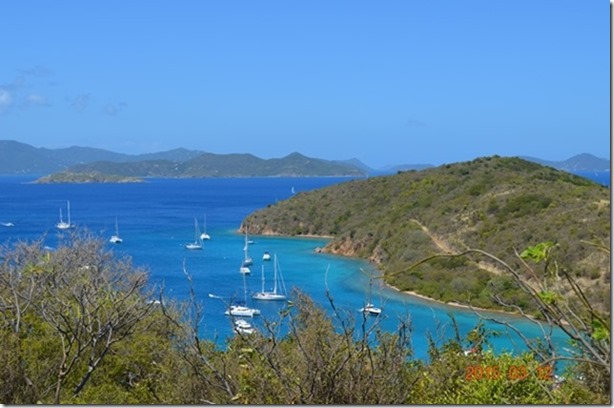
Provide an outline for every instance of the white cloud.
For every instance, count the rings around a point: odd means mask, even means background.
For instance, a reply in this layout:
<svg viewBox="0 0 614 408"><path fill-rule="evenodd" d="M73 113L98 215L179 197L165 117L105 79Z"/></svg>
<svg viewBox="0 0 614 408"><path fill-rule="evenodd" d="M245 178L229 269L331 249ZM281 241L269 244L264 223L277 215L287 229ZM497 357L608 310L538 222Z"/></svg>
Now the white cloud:
<svg viewBox="0 0 614 408"><path fill-rule="evenodd" d="M9 91L3 88L0 88L0 114L2 113L9 108L12 104L12 97Z"/></svg>
<svg viewBox="0 0 614 408"><path fill-rule="evenodd" d="M90 99L90 94L79 94L74 97L70 103L70 106L76 110L76 111L80 112L84 111L87 107L89 103Z"/></svg>
<svg viewBox="0 0 614 408"><path fill-rule="evenodd" d="M27 106L50 106L50 104L47 99L43 96L38 94L31 94L26 98L26 102Z"/></svg>
<svg viewBox="0 0 614 408"><path fill-rule="evenodd" d="M109 103L104 106L102 110L104 114L111 116L115 116L119 114L125 107L126 103L121 102L116 104L112 103Z"/></svg>

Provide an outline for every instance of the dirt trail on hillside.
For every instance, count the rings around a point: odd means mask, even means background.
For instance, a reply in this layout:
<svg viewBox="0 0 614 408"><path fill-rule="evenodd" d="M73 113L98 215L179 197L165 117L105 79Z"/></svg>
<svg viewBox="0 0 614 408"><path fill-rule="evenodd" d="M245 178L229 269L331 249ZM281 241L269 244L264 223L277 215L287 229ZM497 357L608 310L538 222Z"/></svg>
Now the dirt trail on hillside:
<svg viewBox="0 0 614 408"><path fill-rule="evenodd" d="M423 231L443 253L448 254L456 254L460 252L456 249L447 241L435 235L424 225L419 221L415 219L411 219L411 221L417 224ZM503 274L505 272L501 269L496 267L496 266L486 262L477 262L478 267L492 273L499 275Z"/></svg>
<svg viewBox="0 0 614 408"><path fill-rule="evenodd" d="M436 236L424 225L419 221L415 219L411 219L409 220L417 224L423 231L433 242L440 250L447 254L452 254L459 252L454 248L446 241Z"/></svg>

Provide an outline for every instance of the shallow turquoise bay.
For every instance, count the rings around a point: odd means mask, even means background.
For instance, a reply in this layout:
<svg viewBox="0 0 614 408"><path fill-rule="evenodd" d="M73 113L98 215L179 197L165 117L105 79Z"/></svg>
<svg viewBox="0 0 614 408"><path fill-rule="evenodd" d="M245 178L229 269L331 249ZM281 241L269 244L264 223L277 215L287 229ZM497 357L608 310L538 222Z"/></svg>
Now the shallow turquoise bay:
<svg viewBox="0 0 614 408"><path fill-rule="evenodd" d="M244 236L236 232L245 216L257 209L290 197L293 189L297 192L306 191L349 180L345 178L270 178L170 180L154 179L142 184L69 184L43 185L31 184L33 177L0 177L0 222L12 222L14 227L0 226L0 242L10 244L20 240L33 240L44 236L45 245L56 247L63 236L55 229L60 207L66 208L66 201L70 199L72 221L107 240L114 233L116 216L123 244L107 244L117 255L130 257L134 264L149 269L151 283L164 287L165 295L182 301L188 298L189 286L183 268L191 275L197 300L202 303L204 314L200 330L201 336L215 340L222 347L229 336L233 335L229 318L224 315L226 301L243 298L243 282L239 267L243 258ZM266 320L273 321L284 304L279 302L257 302L249 299L249 292L260 290L262 264L269 280L273 274L272 262L261 261L264 250L277 255L287 289L297 288L311 296L318 305L331 312L327 291L337 309L344 317L355 320L357 336L362 332L363 316L357 311L368 300L369 275L377 272L365 261L318 253L314 250L327 242L323 239L252 236L254 243L247 248L254 261L251 275L247 277L248 305L261 309L262 315L252 319L257 328ZM413 331L412 340L415 356L422 359L427 358L426 333L441 342L453 335L449 314L453 314L463 336L478 323L479 317L472 311L435 302L400 293L375 280L371 296L372 301L385 309L379 319L367 318L366 327L376 322L385 330L394 332L402 320L410 319ZM520 352L526 349L522 340L501 325L486 323L501 334L490 341L496 351ZM513 322L529 338L544 337L538 326L511 315L482 312L486 315ZM206 228L212 240L205 241L203 251L188 251L183 246L194 239L194 217L198 220L202 230L206 215ZM554 339L561 348L567 344L561 331L555 331Z"/></svg>

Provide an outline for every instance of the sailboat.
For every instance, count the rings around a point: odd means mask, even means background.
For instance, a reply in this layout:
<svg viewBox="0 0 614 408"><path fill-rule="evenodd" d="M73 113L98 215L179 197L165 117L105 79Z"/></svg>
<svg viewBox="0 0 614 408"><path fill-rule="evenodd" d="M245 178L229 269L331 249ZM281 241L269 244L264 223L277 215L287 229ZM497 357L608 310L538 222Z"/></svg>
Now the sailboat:
<svg viewBox="0 0 614 408"><path fill-rule="evenodd" d="M382 309L378 307L371 303L366 303L364 307L360 309L360 311L366 314L373 315L380 315L382 311Z"/></svg>
<svg viewBox="0 0 614 408"><path fill-rule="evenodd" d="M253 260L252 259L248 254L248 246L249 244L247 228L246 226L245 236L244 251L244 259L240 267L240 273L245 274L243 275L252 273L249 267L253 264Z"/></svg>
<svg viewBox="0 0 614 408"><path fill-rule="evenodd" d="M260 310L258 309L250 308L246 306L247 302L247 289L246 285L245 274L243 276L244 298L244 305L230 305L229 309L225 311L226 316L227 315L235 316L252 317L256 315L260 315Z"/></svg>
<svg viewBox="0 0 614 408"><path fill-rule="evenodd" d="M369 290L368 299L364 307L358 310L361 312L366 315L370 315L377 316L381 314L382 310L381 308L377 307L372 303L371 302L372 282L372 278L370 278L369 281Z"/></svg>
<svg viewBox="0 0 614 408"><path fill-rule="evenodd" d="M251 257L248 254L248 247L250 243L250 241L248 238L248 233L247 228L246 226L245 237L244 254L244 258L243 265L248 266L252 265L253 262Z"/></svg>
<svg viewBox="0 0 614 408"><path fill-rule="evenodd" d="M193 243L189 243L185 245L185 248L191 250L200 250L203 248L202 244L202 240L200 240L199 233L198 222L196 218L194 218L195 230L195 238Z"/></svg>
<svg viewBox="0 0 614 408"><path fill-rule="evenodd" d="M67 201L67 204L68 218L66 223L63 219L62 210L61 206L60 208L60 220L56 225L57 228L61 230L65 230L67 229L74 228L74 224L71 224L70 207L70 201Z"/></svg>
<svg viewBox="0 0 614 408"><path fill-rule="evenodd" d="M204 241L204 240L208 240L211 238L208 233L207 235L206 228L206 213L204 216L204 222L203 226L204 230L202 234L200 235L200 239Z"/></svg>
<svg viewBox="0 0 614 408"><path fill-rule="evenodd" d="M123 239L119 236L118 227L118 223L117 218L116 216L115 223L115 234L111 236L112 237L108 240L112 243L122 243L123 241Z"/></svg>
<svg viewBox="0 0 614 408"><path fill-rule="evenodd" d="M283 292L285 292L285 286L280 272L278 275L278 264L276 255L274 255L274 284L273 291L265 291L265 287L264 264L262 267L262 285L261 292L257 292L252 295L252 298L256 300L286 300L286 296ZM278 281L279 283L281 292L278 293Z"/></svg>

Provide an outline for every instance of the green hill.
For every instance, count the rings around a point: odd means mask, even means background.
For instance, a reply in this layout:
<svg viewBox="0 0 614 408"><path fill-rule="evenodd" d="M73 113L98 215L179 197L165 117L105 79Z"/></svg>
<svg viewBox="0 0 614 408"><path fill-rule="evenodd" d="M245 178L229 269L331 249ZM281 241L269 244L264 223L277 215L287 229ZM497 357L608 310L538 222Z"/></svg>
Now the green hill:
<svg viewBox="0 0 614 408"><path fill-rule="evenodd" d="M364 171L353 165L319 159L311 158L295 153L279 159L262 159L250 154L227 154L221 155L209 153L205 153L182 162L160 159L129 162L119 162L103 161L74 165L68 168L61 177L65 179L81 174L98 174L104 176L181 178L198 177L275 177L348 176L364 176Z"/></svg>
<svg viewBox="0 0 614 408"><path fill-rule="evenodd" d="M307 193L302 193L249 215L243 222L242 229L247 225L252 234L276 234L294 236L318 235L333 237L323 251L367 259L376 265L388 283L404 291L412 291L445 302L471 302L474 306L495 307L490 295L502 292L505 300L521 306L527 306L527 297L518 289L514 289L508 276L491 264L474 262L466 258L440 258L407 271L411 265L431 255L474 248L490 252L511 265L519 265L515 252L544 241L555 241L558 245L556 251L558 263L573 274L587 291L590 299L598 309L609 310L610 269L609 256L586 242L610 243L610 190L585 178L521 159L494 156L417 171L401 172L395 175L352 181Z"/></svg>

